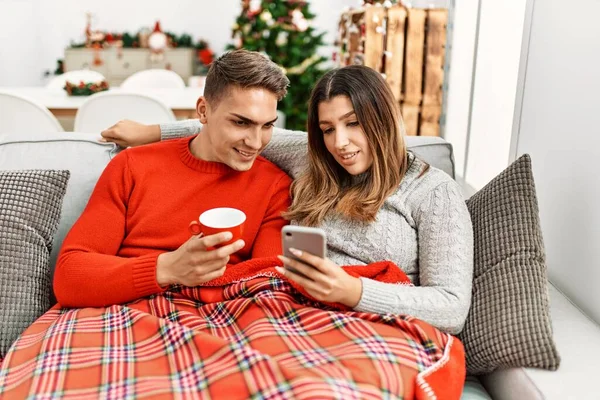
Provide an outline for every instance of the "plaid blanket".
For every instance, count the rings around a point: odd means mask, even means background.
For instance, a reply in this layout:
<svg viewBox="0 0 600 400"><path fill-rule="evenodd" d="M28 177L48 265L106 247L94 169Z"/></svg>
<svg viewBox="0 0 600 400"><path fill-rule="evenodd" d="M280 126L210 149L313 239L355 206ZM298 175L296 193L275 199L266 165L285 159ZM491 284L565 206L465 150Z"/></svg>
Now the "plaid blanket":
<svg viewBox="0 0 600 400"><path fill-rule="evenodd" d="M13 345L3 361L0 371L0 398L74 398L79 399L114 398L141 398L272 399L285 398L314 399L381 399L460 399L465 373L463 345L455 338L409 316L377 315L344 310L336 304L324 305L313 301L275 273L271 268L259 270L256 263L248 268L245 278L238 270L222 279L221 283L235 278L237 282L214 286L176 289L126 304L103 308L61 309L56 306L31 325ZM375 267L346 269L354 274L369 276L384 281L395 280L399 269L384 263Z"/></svg>

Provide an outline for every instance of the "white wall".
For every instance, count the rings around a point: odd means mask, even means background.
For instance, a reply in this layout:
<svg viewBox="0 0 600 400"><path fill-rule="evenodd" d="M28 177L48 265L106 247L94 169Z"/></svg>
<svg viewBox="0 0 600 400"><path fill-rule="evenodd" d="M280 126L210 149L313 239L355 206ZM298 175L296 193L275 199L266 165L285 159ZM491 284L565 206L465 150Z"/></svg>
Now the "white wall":
<svg viewBox="0 0 600 400"><path fill-rule="evenodd" d="M598 73L600 62L600 25L597 20L600 10L600 2L596 0L579 0L569 3L568 8L562 0L537 0L534 5L520 123L515 137L517 154L529 153L532 158L550 277L561 289L595 320L600 323L600 163L600 79Z"/></svg>
<svg viewBox="0 0 600 400"><path fill-rule="evenodd" d="M481 0L480 7L479 33L476 53L474 82L469 137L468 142L466 171L464 178L467 183L477 189L482 187L505 168L508 164L521 51L522 38L527 0L498 1L494 0Z"/></svg>
<svg viewBox="0 0 600 400"><path fill-rule="evenodd" d="M443 134L445 139L453 144L456 174L460 181L467 184L465 189L469 194L481 188L508 165L513 118L520 60L520 55L526 0L514 0L510 2L499 2L495 0L452 0L454 11L452 26L452 34L448 49L449 53L448 89L446 97L446 118Z"/></svg>
<svg viewBox="0 0 600 400"><path fill-rule="evenodd" d="M220 54L230 41L231 27L240 11L241 0L220 0L216 1L194 0L159 1L136 0L26 0L0 0L0 38L3 42L0 46L0 86L32 86L41 84L44 70L55 70L56 59L63 57L64 49L72 41L82 42L86 21L85 12L90 12L94 15L92 28L100 30L137 32L143 26L152 27L158 18L163 29L180 34L184 32L191 34L195 39L202 38L208 41L213 50ZM361 0L312 0L311 9L316 14L315 27L320 30L328 32L326 39L331 44L334 40L340 13L345 6L356 6ZM330 55L332 48L327 46L321 51L325 55Z"/></svg>
<svg viewBox="0 0 600 400"><path fill-rule="evenodd" d="M36 0L0 0L0 86L7 85L15 86L32 84L39 80L42 68L38 48L33 44L41 42L38 34Z"/></svg>
<svg viewBox="0 0 600 400"><path fill-rule="evenodd" d="M455 170L458 177L463 178L466 161L466 152L469 123L469 112L471 105L471 95L473 79L474 52L477 40L477 28L479 0L454 0L454 8L452 25L452 34L447 48L449 52L448 87L446 97L446 120L443 135L446 140L453 144L455 163Z"/></svg>

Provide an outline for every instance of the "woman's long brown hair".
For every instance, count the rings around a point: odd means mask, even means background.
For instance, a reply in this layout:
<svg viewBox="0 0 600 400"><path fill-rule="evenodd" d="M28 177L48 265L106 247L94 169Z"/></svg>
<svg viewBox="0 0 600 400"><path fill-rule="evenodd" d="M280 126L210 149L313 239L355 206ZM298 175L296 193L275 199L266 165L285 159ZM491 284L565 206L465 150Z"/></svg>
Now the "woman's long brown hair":
<svg viewBox="0 0 600 400"><path fill-rule="evenodd" d="M403 138L404 132L398 104L388 85L379 73L367 67L361 66L349 66L327 72L318 82L310 95L307 126L308 140L309 168L292 184L292 204L285 217L307 226L313 226L321 224L327 214L333 211L349 219L370 222L375 220L375 216L387 197L397 189L407 170L407 153ZM321 102L329 100L337 96L345 96L350 99L359 124L366 136L373 159L373 164L363 176L352 179L351 175L338 163L326 148L319 124L318 107Z"/></svg>

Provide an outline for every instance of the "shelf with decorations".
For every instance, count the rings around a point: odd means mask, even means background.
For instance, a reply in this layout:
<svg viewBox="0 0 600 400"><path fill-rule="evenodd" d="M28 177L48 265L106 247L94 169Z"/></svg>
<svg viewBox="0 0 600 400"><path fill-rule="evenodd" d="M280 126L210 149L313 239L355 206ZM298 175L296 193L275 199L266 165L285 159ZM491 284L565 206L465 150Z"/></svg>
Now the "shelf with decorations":
<svg viewBox="0 0 600 400"><path fill-rule="evenodd" d="M132 74L145 69L160 68L172 70L177 73L186 81L192 76L205 75L214 55L207 42L203 40L194 40L191 35L184 33L180 35L167 31L163 31L158 20L153 29L143 28L136 33L132 34L128 32L110 32L91 29L91 15L88 13L88 20L85 31L85 40L81 42L72 42L66 50L64 59L58 60L55 75L68 71L84 69L94 70L104 75L111 86L120 84L123 80Z"/></svg>
<svg viewBox="0 0 600 400"><path fill-rule="evenodd" d="M444 78L444 68L448 11L446 8L420 8L410 7L401 2L396 3L389 0L379 2L368 2L361 8L348 10L341 14L337 42L338 51L334 54L334 60L340 65L360 64L368 66L382 73L399 103L406 129L408 135L439 136L439 122L442 110L442 90Z"/></svg>

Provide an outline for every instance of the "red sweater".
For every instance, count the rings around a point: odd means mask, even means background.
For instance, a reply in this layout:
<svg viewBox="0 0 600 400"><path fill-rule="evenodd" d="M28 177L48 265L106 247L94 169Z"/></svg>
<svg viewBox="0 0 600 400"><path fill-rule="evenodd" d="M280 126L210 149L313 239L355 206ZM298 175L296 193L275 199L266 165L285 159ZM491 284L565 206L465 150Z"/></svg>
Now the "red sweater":
<svg viewBox="0 0 600 400"><path fill-rule="evenodd" d="M188 225L204 211L216 207L232 207L240 209L247 214L243 238L247 246L231 256L230 263L234 264L252 258L273 256L281 253L280 229L286 224L280 213L289 207L289 188L291 180L285 173L264 158L258 157L250 171L238 172L221 163L201 161L192 155L188 147L192 137L128 149L116 156L107 166L98 181L86 208L65 239L57 264L54 281L54 289L58 302L65 307L90 307L124 303L162 291L156 280L156 262L159 254L175 250L189 239Z"/></svg>

